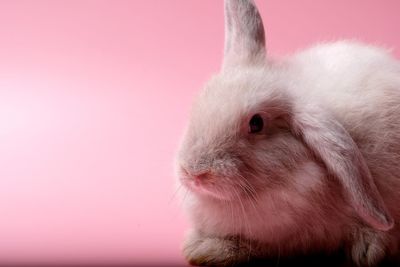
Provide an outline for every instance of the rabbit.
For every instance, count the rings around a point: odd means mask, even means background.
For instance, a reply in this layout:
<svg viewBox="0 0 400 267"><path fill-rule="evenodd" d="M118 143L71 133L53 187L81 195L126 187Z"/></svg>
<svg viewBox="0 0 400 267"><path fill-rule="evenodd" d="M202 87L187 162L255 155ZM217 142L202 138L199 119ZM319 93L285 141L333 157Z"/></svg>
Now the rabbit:
<svg viewBox="0 0 400 267"><path fill-rule="evenodd" d="M211 78L194 100L189 120L177 152L175 162L177 182L185 189L183 205L192 225L183 244L183 254L191 265L231 266L245 264L253 259L273 259L318 253L330 254L343 248L350 263L359 266L374 266L399 253L400 182L400 64L386 50L354 41L341 41L320 44L281 59L273 59L267 55L263 22L253 0L225 0L225 37L224 56L220 72Z"/></svg>

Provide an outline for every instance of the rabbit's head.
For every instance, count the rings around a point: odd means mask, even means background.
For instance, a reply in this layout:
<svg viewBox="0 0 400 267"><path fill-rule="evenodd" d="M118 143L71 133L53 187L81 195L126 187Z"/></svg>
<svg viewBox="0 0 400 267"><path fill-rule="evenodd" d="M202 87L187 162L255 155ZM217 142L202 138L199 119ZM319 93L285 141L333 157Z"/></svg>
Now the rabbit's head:
<svg viewBox="0 0 400 267"><path fill-rule="evenodd" d="M296 182L290 174L301 168L305 162L314 161L326 172L322 179L334 178L357 215L372 227L382 230L389 230L393 225L393 221L384 204L361 153L352 138L344 128L331 114L320 107L317 99L303 99L296 92L296 83L287 63L276 63L266 58L264 31L261 18L253 2L244 0L225 0L225 53L221 72L209 81L194 103L191 117L178 154L178 172L181 183L200 198L209 198L233 202L241 198L251 198L258 194L268 194L276 190L284 190ZM303 186L308 186L305 179Z"/></svg>

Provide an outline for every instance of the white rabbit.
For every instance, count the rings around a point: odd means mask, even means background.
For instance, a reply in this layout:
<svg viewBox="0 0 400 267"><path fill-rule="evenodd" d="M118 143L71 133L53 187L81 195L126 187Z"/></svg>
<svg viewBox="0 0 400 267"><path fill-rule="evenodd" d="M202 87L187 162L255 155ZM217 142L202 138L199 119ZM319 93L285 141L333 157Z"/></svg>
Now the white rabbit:
<svg viewBox="0 0 400 267"><path fill-rule="evenodd" d="M385 51L378 48L347 41L319 45L290 57L277 61L266 57L264 31L261 18L252 0L225 0L225 53L221 72L209 81L194 103L191 117L177 156L178 181L189 191L184 200L193 228L185 241L183 252L191 264L231 266L245 262L252 258L268 258L334 251L343 248L347 250L351 259L360 266L372 266L387 258L397 254L400 234L397 223L400 218L400 64Z"/></svg>

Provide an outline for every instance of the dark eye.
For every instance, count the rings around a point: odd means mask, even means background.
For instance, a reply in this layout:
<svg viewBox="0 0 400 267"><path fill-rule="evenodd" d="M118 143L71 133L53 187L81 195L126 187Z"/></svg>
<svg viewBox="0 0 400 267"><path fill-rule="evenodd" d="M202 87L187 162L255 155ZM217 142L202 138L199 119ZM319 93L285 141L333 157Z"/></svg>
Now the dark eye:
<svg viewBox="0 0 400 267"><path fill-rule="evenodd" d="M258 133L262 131L264 124L262 117L258 114L256 114L250 119L249 124L249 133Z"/></svg>

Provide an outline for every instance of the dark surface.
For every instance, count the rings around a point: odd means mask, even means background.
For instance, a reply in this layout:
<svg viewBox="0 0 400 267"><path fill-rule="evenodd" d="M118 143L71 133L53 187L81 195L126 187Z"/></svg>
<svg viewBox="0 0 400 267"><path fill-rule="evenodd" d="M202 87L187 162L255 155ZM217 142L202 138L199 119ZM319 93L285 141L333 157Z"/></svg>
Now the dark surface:
<svg viewBox="0 0 400 267"><path fill-rule="evenodd" d="M337 253L329 255L313 255L301 257L269 259L270 260L255 260L245 264L239 266L270 267L297 267L301 266L312 267L355 267L357 266L346 257L345 253L339 252L341 253ZM375 267L400 267L400 256L396 259L391 259L386 260Z"/></svg>

